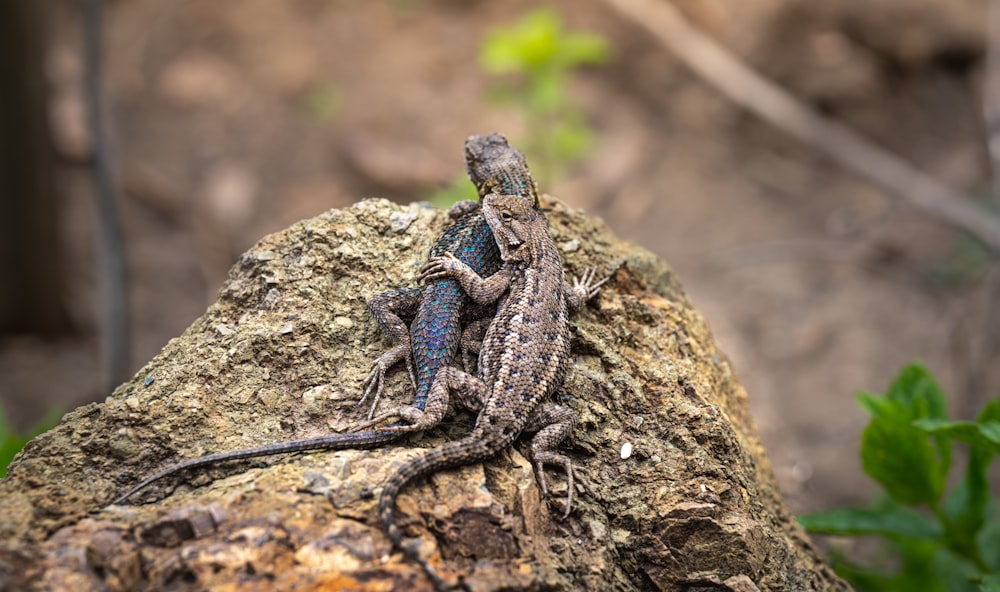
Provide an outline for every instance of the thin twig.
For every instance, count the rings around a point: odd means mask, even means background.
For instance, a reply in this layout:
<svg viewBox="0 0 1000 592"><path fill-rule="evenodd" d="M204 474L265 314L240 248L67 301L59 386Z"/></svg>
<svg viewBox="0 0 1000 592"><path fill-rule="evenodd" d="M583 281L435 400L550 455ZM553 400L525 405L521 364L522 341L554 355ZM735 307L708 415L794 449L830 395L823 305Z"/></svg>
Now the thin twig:
<svg viewBox="0 0 1000 592"><path fill-rule="evenodd" d="M966 417L973 417L982 408L997 386L994 381L998 376L994 369L995 361L1000 353L1000 262L995 258L981 285L982 295L982 307L974 313L968 354L963 360L965 367L961 373L966 379L963 405ZM992 203L1000 210L1000 0L989 0L986 36L987 45L982 94L982 106L987 148L990 158L993 190Z"/></svg>
<svg viewBox="0 0 1000 592"><path fill-rule="evenodd" d="M107 127L103 117L103 98L101 86L101 34L102 0L88 0L85 5L84 38L85 81L89 124L92 135L92 156L97 198L99 226L99 260L102 280L101 299L103 304L102 325L103 390L107 393L127 378L129 346L127 271L121 215L118 208L117 187L108 142Z"/></svg>
<svg viewBox="0 0 1000 592"><path fill-rule="evenodd" d="M696 73L735 102L797 139L825 153L846 168L866 178L926 213L975 235L996 251L1000 251L1000 219L970 204L961 196L884 149L873 144L845 126L819 114L773 83L760 76L715 42L689 24L671 2L663 0L607 0L608 4L651 33Z"/></svg>
<svg viewBox="0 0 1000 592"><path fill-rule="evenodd" d="M992 196L995 204L1000 205L1000 0L989 0L986 37L987 41L986 61L984 70L982 108L986 134L986 141L991 164L994 191Z"/></svg>

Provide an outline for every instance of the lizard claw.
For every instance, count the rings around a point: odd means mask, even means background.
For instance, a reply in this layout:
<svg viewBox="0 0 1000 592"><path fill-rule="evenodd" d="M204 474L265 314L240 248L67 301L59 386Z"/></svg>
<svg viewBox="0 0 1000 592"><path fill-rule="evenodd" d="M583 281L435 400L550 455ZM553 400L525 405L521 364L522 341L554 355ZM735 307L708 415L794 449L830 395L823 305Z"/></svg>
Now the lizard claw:
<svg viewBox="0 0 1000 592"><path fill-rule="evenodd" d="M400 406L381 413L362 423L351 428L350 431L356 432L374 429L381 432L398 433L406 433L428 429L438 423L440 419L413 407L407 406ZM392 425L379 427L375 426L391 421L396 423Z"/></svg>
<svg viewBox="0 0 1000 592"><path fill-rule="evenodd" d="M586 269L581 277L574 277L573 282L573 289L579 296L582 301L587 301L596 295L600 289L610 278L609 276L595 282L594 280L597 270L597 266L593 266Z"/></svg>
<svg viewBox="0 0 1000 592"><path fill-rule="evenodd" d="M449 252L445 252L443 256L430 258L426 264L421 268L421 273L417 280L424 283L438 279L455 277L463 263Z"/></svg>
<svg viewBox="0 0 1000 592"><path fill-rule="evenodd" d="M416 378L412 360L409 355L410 344L407 336L405 341L396 345L373 362L370 372L363 382L364 393L357 406L363 405L368 398L372 397L371 407L368 414L369 419L373 417L385 385L385 373L401 359L405 361L412 385L416 390Z"/></svg>
<svg viewBox="0 0 1000 592"><path fill-rule="evenodd" d="M359 432L368 430L374 428L379 424L383 423L390 420L394 420L400 417L398 410L395 409L384 412L374 417L374 408L372 412L369 416L369 420L353 426L349 431L354 432Z"/></svg>
<svg viewBox="0 0 1000 592"><path fill-rule="evenodd" d="M571 512L575 486L575 482L574 475L575 469L571 462L568 458L561 455L555 455L543 461L536 460L534 463L537 480L543 496L548 498L549 492L543 466L547 462L553 464L562 464L567 478L567 496L563 518L567 518Z"/></svg>
<svg viewBox="0 0 1000 592"><path fill-rule="evenodd" d="M372 402L368 414L368 418L371 419L374 413L383 390L384 382L384 371L380 365L376 363L368 377L363 383L364 391L362 398L358 401L357 406L362 406L369 397L372 396Z"/></svg>

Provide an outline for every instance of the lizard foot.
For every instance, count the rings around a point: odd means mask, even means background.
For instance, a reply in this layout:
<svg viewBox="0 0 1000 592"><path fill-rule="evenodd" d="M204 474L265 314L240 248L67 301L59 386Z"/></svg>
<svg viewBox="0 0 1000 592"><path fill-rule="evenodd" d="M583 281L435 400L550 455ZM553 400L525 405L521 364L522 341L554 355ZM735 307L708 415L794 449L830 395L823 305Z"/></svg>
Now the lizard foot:
<svg viewBox="0 0 1000 592"><path fill-rule="evenodd" d="M357 432L371 429L375 429L382 432L403 433L425 430L435 426L441 418L410 406L400 406L379 414L368 421L353 427L351 431ZM376 427L387 422L403 422L400 424Z"/></svg>
<svg viewBox="0 0 1000 592"><path fill-rule="evenodd" d="M547 481L544 471L544 464L550 464L561 465L565 472L567 479L567 496L564 515L563 517L567 519L571 512L575 486L575 479L574 475L576 470L568 457L557 453L547 452L543 453L536 453L533 462L537 481L544 497L548 497L549 493ZM584 488L589 490L585 483L581 481Z"/></svg>
<svg viewBox="0 0 1000 592"><path fill-rule="evenodd" d="M573 278L573 289L577 294L582 302L586 302L598 293L600 288L611 278L609 276L595 282L595 278L597 270L597 266L593 266L586 269L582 276Z"/></svg>
<svg viewBox="0 0 1000 592"><path fill-rule="evenodd" d="M357 406L363 405L368 398L372 397L371 407L368 414L369 421L373 417L378 403L385 386L385 375L389 368L401 360L405 360L406 367L412 384L415 390L417 385L414 367L410 354L410 344L408 336L404 343L400 343L382 355L373 363L369 374L363 382L364 393Z"/></svg>
<svg viewBox="0 0 1000 592"><path fill-rule="evenodd" d="M468 267L450 252L445 252L443 256L430 258L426 264L421 268L421 272L418 281L425 282L443 278L453 278L458 276L461 272L462 268Z"/></svg>

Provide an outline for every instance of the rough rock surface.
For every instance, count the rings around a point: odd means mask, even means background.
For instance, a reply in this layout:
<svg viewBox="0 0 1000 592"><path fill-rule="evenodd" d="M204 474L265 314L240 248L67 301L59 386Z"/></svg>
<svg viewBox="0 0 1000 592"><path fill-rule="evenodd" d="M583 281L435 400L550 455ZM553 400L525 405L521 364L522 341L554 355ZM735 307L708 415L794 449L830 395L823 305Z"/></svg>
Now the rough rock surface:
<svg viewBox="0 0 1000 592"><path fill-rule="evenodd" d="M411 284L433 239L449 221L443 213L420 205L398 206L384 200L367 200L345 210L333 210L263 239L236 263L215 304L104 403L86 406L67 414L60 425L29 443L0 484L0 590L359 590L430 589L424 573L400 553L392 553L377 519L376 497L389 470L422 449L470 430L472 417L458 416L431 433L380 450L306 453L195 471L156 485L138 496L143 505L104 507L138 479L177 461L200 455L345 429L364 415L355 405L371 361L386 348L366 310L365 299L382 290ZM571 517L562 519L563 499L542 499L523 448L509 450L486 464L441 473L406 489L397 504L406 535L420 538L445 577L461 577L471 590L849 590L824 566L782 502L748 410L746 394L671 270L653 254L615 238L602 223L551 200L550 225L571 274L595 264L614 278L572 322L574 360L560 402L575 409L581 419L566 449L582 469L591 491L580 490ZM383 407L410 399L412 389L402 369L393 372Z"/></svg>

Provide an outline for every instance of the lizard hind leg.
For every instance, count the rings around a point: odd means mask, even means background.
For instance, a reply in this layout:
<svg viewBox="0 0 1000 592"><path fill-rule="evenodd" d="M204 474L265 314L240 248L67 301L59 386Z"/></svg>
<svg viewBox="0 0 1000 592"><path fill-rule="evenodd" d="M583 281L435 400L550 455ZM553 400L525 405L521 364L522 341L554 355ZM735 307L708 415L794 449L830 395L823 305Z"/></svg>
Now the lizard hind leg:
<svg viewBox="0 0 1000 592"><path fill-rule="evenodd" d="M363 405L368 398L372 397L370 410L368 414L369 420L373 417L385 386L385 375L389 368L404 359L409 374L411 383L416 390L417 383L411 355L411 344L408 334L403 341L384 353L373 363L369 374L362 383L364 394L357 404L359 406Z"/></svg>
<svg viewBox="0 0 1000 592"><path fill-rule="evenodd" d="M382 335L392 342L393 347L374 361L369 374L362 384L364 394L357 405L362 405L371 396L372 401L369 419L373 415L384 388L386 371L400 361L404 361L412 384L416 390L417 382L412 357L410 334L406 321L412 320L417 313L423 293L423 287L395 289L374 295L368 300L368 308Z"/></svg>
<svg viewBox="0 0 1000 592"><path fill-rule="evenodd" d="M531 442L531 455L537 481L544 496L548 496L548 486L544 471L544 464L563 466L567 479L567 496L564 517L568 517L571 511L575 486L574 469L570 458L556 451L555 448L570 435L577 421L576 413L567 407L550 403L546 403L538 406L533 412L524 431L537 431Z"/></svg>
<svg viewBox="0 0 1000 592"><path fill-rule="evenodd" d="M478 355L481 351L483 338L492 318L484 318L468 323L462 334L460 342L460 348L462 359L463 368L465 372L471 375L476 373L476 369L472 361L472 354Z"/></svg>
<svg viewBox="0 0 1000 592"><path fill-rule="evenodd" d="M403 421L406 425L394 425L378 428L379 431L402 433L427 430L437 426L448 412L451 394L457 395L455 399L458 404L475 411L479 409L486 396L486 387L478 378L451 367L443 367L437 374L430 390L425 408L421 410L412 406L399 406L382 413L355 427L353 431L361 431L389 421Z"/></svg>

